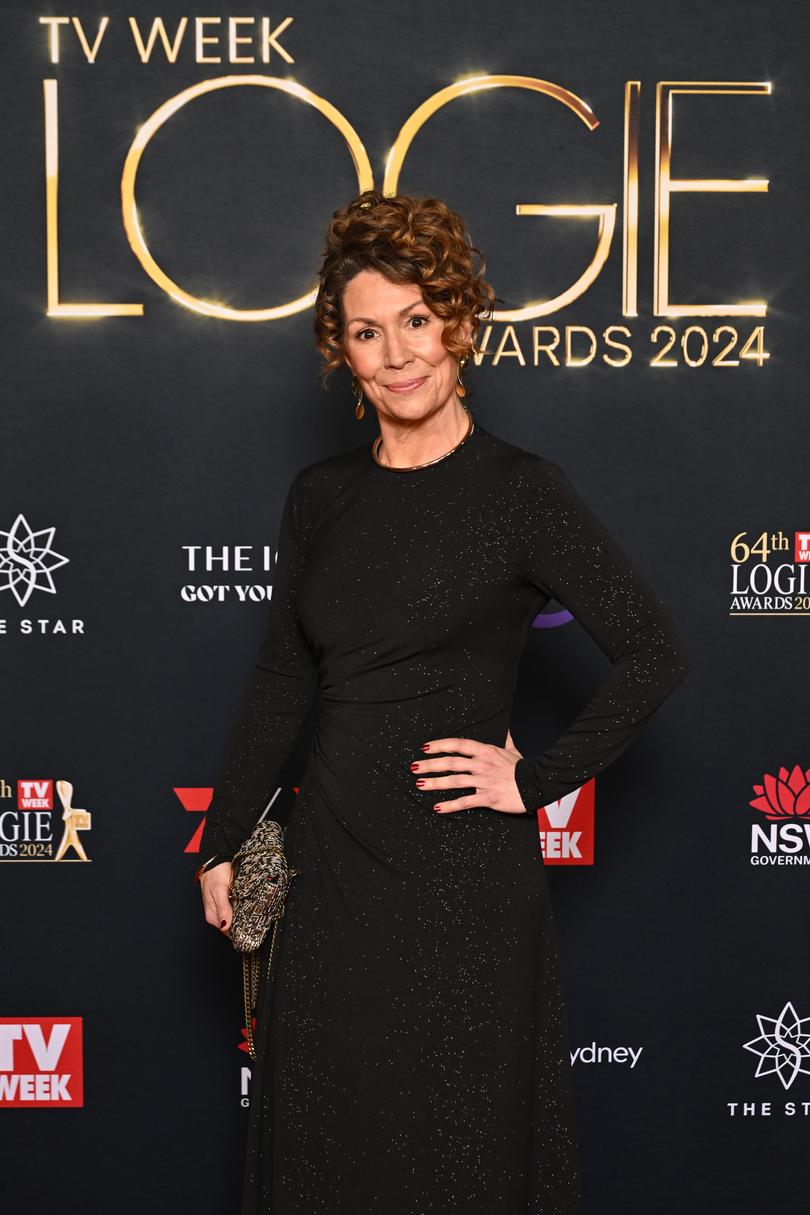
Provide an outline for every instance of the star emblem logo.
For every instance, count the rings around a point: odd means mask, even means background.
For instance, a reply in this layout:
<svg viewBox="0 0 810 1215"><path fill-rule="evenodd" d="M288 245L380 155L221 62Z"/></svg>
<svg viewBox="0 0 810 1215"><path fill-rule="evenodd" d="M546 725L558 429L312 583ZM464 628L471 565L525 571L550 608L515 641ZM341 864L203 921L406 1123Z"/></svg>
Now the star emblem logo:
<svg viewBox="0 0 810 1215"><path fill-rule="evenodd" d="M757 1077L776 1073L787 1091L800 1073L810 1076L810 1017L800 1019L792 1003L788 1001L777 1018L756 1015L761 1035L744 1044L744 1048L759 1056L756 1073Z"/></svg>
<svg viewBox="0 0 810 1215"><path fill-rule="evenodd" d="M67 563L69 559L57 553L52 547L55 529L51 527L34 532L21 512L17 517L10 531L0 530L0 590L10 590L21 607L25 606L34 590L55 594L56 590L51 574L54 570Z"/></svg>

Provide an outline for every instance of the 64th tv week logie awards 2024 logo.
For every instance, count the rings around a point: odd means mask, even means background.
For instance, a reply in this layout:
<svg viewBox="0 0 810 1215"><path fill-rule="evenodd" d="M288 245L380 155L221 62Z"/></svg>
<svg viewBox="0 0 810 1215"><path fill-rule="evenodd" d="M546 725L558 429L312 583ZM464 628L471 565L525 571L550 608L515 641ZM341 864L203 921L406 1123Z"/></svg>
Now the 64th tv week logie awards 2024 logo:
<svg viewBox="0 0 810 1215"><path fill-rule="evenodd" d="M731 571L731 591L730 616L810 616L810 531L794 530L791 543L790 533L778 530L773 532L763 531L749 540L752 532L741 531L730 541Z"/></svg>
<svg viewBox="0 0 810 1215"><path fill-rule="evenodd" d="M91 812L73 805L74 788L71 782L63 779L34 778L17 780L15 799L12 785L0 777L0 861L89 861L80 833L91 829ZM61 821L54 813L54 786L62 805ZM10 806L5 805L9 801L15 802Z"/></svg>

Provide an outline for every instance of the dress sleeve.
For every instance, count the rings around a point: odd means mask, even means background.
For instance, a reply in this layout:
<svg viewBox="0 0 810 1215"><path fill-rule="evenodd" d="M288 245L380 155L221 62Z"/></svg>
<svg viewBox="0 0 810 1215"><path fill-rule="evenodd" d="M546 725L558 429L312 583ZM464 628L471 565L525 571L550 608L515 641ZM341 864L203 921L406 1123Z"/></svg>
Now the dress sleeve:
<svg viewBox="0 0 810 1215"><path fill-rule="evenodd" d="M521 571L531 584L567 608L609 658L613 668L566 731L540 757L523 756L515 766L515 780L525 808L529 814L572 791L603 770L625 750L650 716L690 671L686 648L667 609L574 488L559 465L544 458L539 473L527 479Z"/></svg>
<svg viewBox="0 0 810 1215"><path fill-rule="evenodd" d="M229 860L251 832L274 792L280 771L291 752L309 710L317 684L317 664L298 616L296 596L304 561L301 509L299 499L299 474L293 479L283 509L279 532L276 563L264 635L252 673L229 731L222 770L214 789L200 843L200 856Z"/></svg>

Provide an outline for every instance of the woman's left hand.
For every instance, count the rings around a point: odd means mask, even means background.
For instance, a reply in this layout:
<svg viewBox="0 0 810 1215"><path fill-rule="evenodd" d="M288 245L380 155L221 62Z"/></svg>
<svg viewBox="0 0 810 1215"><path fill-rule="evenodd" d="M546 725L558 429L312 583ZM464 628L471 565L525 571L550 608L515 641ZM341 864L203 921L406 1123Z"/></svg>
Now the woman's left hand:
<svg viewBox="0 0 810 1215"><path fill-rule="evenodd" d="M475 794L437 802L434 808L437 813L447 813L477 807L485 807L504 813L527 814L514 778L515 765L522 756L517 749L508 730L505 746L501 747L467 738L444 738L427 740L428 748L424 757L414 763L413 772L418 788L423 791L471 787L476 790ZM453 775L430 776L430 772L445 772ZM441 756L442 753L455 752L459 754Z"/></svg>

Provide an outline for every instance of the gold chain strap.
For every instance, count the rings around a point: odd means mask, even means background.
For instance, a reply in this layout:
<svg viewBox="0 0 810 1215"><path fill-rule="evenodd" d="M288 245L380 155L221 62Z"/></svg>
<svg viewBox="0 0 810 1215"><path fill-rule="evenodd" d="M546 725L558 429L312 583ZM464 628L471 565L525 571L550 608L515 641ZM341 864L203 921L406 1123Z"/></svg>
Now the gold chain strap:
<svg viewBox="0 0 810 1215"><path fill-rule="evenodd" d="M252 1014L257 1004L260 964L259 966L260 949L242 953L243 971L243 987L245 1015L246 1038L250 1057L255 1061L256 1055L252 1024ZM275 951L277 932L284 911L284 907L273 925L267 968L268 980ZM298 874L297 870L289 869L290 878Z"/></svg>

